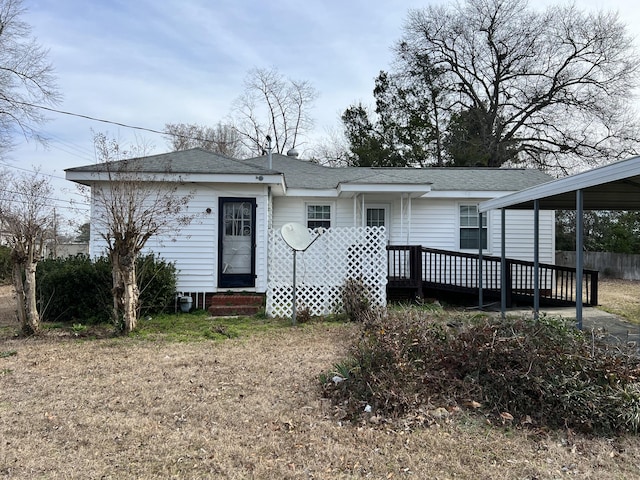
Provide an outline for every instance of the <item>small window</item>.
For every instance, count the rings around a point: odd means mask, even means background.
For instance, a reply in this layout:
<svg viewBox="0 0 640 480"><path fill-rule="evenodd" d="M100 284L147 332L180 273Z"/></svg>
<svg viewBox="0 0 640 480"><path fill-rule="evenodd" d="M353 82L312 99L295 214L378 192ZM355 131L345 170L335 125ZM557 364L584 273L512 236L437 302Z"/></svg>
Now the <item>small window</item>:
<svg viewBox="0 0 640 480"><path fill-rule="evenodd" d="M331 205L307 205L307 227L311 229L322 228L326 229L331 227Z"/></svg>
<svg viewBox="0 0 640 480"><path fill-rule="evenodd" d="M366 210L366 227L385 227L385 208L377 208L368 207Z"/></svg>
<svg viewBox="0 0 640 480"><path fill-rule="evenodd" d="M469 249L479 250L478 239L478 210L476 205L460 205L460 249L464 250ZM486 214L482 214L482 224L481 233L482 249L487 249L487 229Z"/></svg>

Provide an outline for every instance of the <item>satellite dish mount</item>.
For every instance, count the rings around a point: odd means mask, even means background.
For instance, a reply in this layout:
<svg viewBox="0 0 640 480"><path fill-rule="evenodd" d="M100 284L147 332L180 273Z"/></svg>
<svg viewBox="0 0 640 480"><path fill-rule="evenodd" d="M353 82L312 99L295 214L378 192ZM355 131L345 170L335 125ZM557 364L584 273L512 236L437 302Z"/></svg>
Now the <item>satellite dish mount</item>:
<svg viewBox="0 0 640 480"><path fill-rule="evenodd" d="M292 249L293 255L293 283L292 316L292 323L294 326L297 324L296 319L296 258L297 252L304 252L321 236L319 235L312 239L311 235L308 229L303 225L295 223L287 223L281 227L280 232L283 239L288 246ZM322 234L322 230L318 233Z"/></svg>

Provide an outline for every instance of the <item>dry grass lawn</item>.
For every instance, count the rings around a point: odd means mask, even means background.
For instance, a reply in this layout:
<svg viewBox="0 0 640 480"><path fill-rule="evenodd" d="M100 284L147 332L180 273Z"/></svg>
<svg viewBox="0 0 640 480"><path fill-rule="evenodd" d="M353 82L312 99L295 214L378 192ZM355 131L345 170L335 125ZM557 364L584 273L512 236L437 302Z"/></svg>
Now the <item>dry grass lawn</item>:
<svg viewBox="0 0 640 480"><path fill-rule="evenodd" d="M636 437L609 439L532 430L504 429L468 417L462 412L438 426L411 432L371 424L356 426L343 424L335 417L333 408L320 398L316 377L344 355L351 337L358 333L353 325L315 324L296 328L273 330L222 342L207 341L180 343L129 338L98 340L82 340L57 336L26 339L0 338L0 478L88 479L163 478L195 479L212 478L299 479L413 478L418 479L640 479L640 439Z"/></svg>
<svg viewBox="0 0 640 480"><path fill-rule="evenodd" d="M599 280L599 301L603 310L610 312L623 317L635 323L640 324L640 281L628 281L611 279Z"/></svg>

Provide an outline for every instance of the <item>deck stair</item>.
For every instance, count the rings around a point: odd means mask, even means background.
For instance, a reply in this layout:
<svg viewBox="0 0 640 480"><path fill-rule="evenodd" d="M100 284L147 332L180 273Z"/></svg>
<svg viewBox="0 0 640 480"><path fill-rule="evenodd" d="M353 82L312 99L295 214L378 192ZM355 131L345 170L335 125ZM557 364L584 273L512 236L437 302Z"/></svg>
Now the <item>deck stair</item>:
<svg viewBox="0 0 640 480"><path fill-rule="evenodd" d="M265 295L251 294L235 294L223 293L214 295L211 299L211 303L207 310L210 315L214 317L233 316L250 316L259 313L264 307Z"/></svg>

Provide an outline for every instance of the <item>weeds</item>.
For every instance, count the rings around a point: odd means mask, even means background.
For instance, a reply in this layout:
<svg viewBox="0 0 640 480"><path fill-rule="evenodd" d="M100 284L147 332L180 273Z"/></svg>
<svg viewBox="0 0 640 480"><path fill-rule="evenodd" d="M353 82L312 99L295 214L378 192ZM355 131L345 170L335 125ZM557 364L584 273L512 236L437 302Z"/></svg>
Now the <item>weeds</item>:
<svg viewBox="0 0 640 480"><path fill-rule="evenodd" d="M343 308L347 316L353 321L360 322L364 320L371 310L371 303L369 299L369 291L364 283L362 277L356 278L348 278L345 282L342 292L342 300Z"/></svg>
<svg viewBox="0 0 640 480"><path fill-rule="evenodd" d="M354 362L343 382L330 382L331 375L325 375L323 386L325 393L343 408L353 420L361 417L363 405L372 405L379 417L398 418L420 411L441 407L453 410L465 405L483 406L481 411L498 419L511 418L517 423L598 432L637 432L640 428L640 368L637 357L630 352L599 342L577 330L561 319L544 317L538 320L516 319L503 320L484 316L443 318L413 309L390 312L372 312L364 318L361 338L351 347L350 356Z"/></svg>

